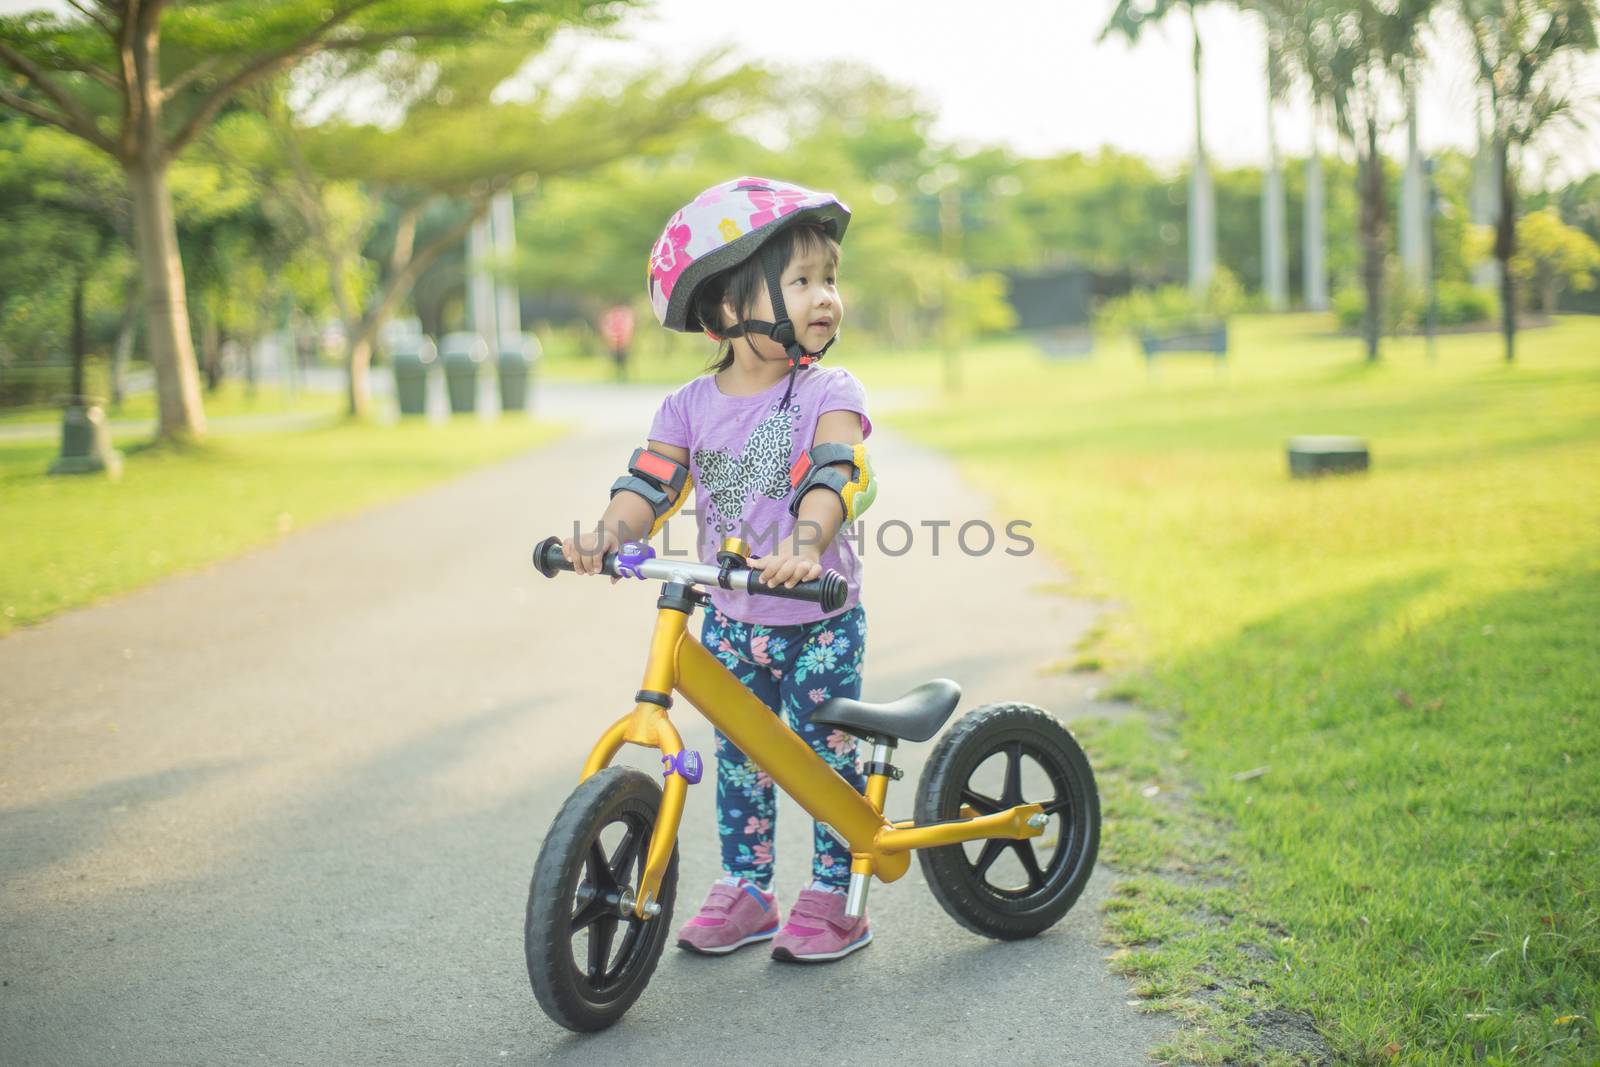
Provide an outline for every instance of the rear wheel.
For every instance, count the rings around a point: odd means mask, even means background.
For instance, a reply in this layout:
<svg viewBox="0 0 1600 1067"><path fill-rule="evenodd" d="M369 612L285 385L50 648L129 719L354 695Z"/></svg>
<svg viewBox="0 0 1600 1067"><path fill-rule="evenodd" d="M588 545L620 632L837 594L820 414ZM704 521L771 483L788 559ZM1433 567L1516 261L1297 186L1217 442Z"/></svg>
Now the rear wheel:
<svg viewBox="0 0 1600 1067"><path fill-rule="evenodd" d="M990 704L968 713L942 738L931 755L919 783L915 811L918 824L959 819L964 805L980 816L1027 803L1041 803L1048 821L1042 836L1021 840L995 838L918 851L923 872L937 900L956 921L973 932L1000 939L1021 939L1037 935L1058 921L1078 899L1093 869L1100 832L1099 798L1088 759L1069 731L1052 716L1031 704Z"/></svg>
<svg viewBox="0 0 1600 1067"><path fill-rule="evenodd" d="M575 1031L597 1031L617 1022L643 991L660 959L672 913L679 861L675 846L660 888L660 913L642 920L622 906L623 891L638 885L661 800L661 789L650 777L632 768L611 767L592 775L570 796L558 814L538 856L532 877L525 927L525 951L531 987L541 1007L556 1023Z"/></svg>

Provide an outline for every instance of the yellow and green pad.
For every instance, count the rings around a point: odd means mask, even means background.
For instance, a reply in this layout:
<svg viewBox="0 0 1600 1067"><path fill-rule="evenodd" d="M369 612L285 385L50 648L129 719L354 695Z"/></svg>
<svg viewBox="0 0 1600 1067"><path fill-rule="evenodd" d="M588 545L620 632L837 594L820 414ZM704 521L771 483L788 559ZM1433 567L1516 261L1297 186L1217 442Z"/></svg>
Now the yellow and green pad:
<svg viewBox="0 0 1600 1067"><path fill-rule="evenodd" d="M657 516L648 535L648 539L653 539L670 518L679 510L690 496L694 487L693 475L687 475L675 500L666 512Z"/></svg>
<svg viewBox="0 0 1600 1067"><path fill-rule="evenodd" d="M797 516L801 499L813 488L825 485L840 497L846 523L854 522L875 500L877 485L864 443L850 444L831 442L818 445L802 455L790 471L791 485L794 489L789 508L790 513ZM839 463L850 463L853 473L848 477L831 466Z"/></svg>
<svg viewBox="0 0 1600 1067"><path fill-rule="evenodd" d="M670 458L646 448L635 449L630 461L628 474L619 478L611 487L611 497L624 490L631 491L645 499L651 506L655 518L646 540L653 538L690 495L693 483L688 467Z"/></svg>

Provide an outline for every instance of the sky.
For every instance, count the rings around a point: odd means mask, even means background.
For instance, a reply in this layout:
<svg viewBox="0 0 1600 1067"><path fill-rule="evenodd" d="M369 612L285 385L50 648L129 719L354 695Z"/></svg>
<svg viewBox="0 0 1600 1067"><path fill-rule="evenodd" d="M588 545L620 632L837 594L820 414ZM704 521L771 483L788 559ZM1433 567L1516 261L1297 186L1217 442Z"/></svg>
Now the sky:
<svg viewBox="0 0 1600 1067"><path fill-rule="evenodd" d="M660 55L689 57L718 44L732 45L736 55L800 65L842 59L870 66L898 82L918 89L939 115L934 131L941 139L978 144L1004 143L1023 155L1043 155L1111 146L1173 165L1190 155L1193 145L1192 35L1184 13L1146 32L1135 47L1116 37L1096 43L1115 0L991 0L987 3L922 0L916 3L822 0L780 4L722 0L662 0L652 9L630 17L622 28L631 41L563 41L581 63L641 65ZM1256 20L1224 3L1201 7L1203 121L1209 155L1222 164L1261 163L1267 155L1264 39ZM1474 89L1464 36L1440 35L1433 41L1419 99L1419 142L1424 150L1475 145ZM1600 107L1595 107L1595 126L1586 133L1567 133L1546 152L1558 175L1600 171ZM1297 94L1275 112L1281 153L1304 155L1310 148L1309 101ZM1580 63L1577 78L1589 96L1600 102L1600 56ZM1395 132L1385 147L1403 152L1403 133ZM1332 134L1323 132L1325 151L1334 148Z"/></svg>
<svg viewBox="0 0 1600 1067"><path fill-rule="evenodd" d="M875 68L893 80L916 89L938 116L934 135L960 144L1004 145L1025 156L1114 147L1172 166L1193 152L1192 36L1184 13L1146 32L1135 47L1118 38L1096 40L1116 0L916 0L808 0L780 3L749 0L658 0L652 8L627 17L619 41L569 36L558 41L557 54L578 69L646 67L666 57L687 61L721 44L732 48L734 56L797 65L846 60ZM1263 36L1255 20L1224 3L1201 8L1203 122L1210 156L1223 165L1263 162L1267 156ZM1419 95L1419 141L1424 151L1475 145L1474 87L1463 36L1441 32L1430 41L1430 60ZM1593 103L1591 128L1551 139L1532 161L1540 185L1600 171L1600 55L1578 63L1576 81ZM1274 111L1281 153L1303 156L1310 148L1309 103L1298 93ZM65 4L0 0L0 12ZM1404 152L1404 133L1396 129L1384 145L1394 155ZM1322 132L1324 151L1336 149L1331 133Z"/></svg>

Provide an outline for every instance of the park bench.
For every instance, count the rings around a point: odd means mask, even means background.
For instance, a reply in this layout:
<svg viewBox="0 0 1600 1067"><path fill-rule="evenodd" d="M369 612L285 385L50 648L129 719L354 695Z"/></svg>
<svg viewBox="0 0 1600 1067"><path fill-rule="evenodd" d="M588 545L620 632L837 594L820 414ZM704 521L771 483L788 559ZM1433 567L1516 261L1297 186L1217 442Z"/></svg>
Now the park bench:
<svg viewBox="0 0 1600 1067"><path fill-rule="evenodd" d="M1225 321L1220 320L1176 322L1142 327L1139 334L1148 372L1155 373L1157 356L1172 354L1206 354L1211 356L1218 371L1224 367L1227 353L1227 331Z"/></svg>

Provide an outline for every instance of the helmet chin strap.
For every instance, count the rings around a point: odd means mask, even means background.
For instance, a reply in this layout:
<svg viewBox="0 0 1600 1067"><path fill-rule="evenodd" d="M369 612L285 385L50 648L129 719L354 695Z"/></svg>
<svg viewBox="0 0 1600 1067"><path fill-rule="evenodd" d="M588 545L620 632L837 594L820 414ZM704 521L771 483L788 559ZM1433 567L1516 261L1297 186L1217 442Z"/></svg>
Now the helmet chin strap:
<svg viewBox="0 0 1600 1067"><path fill-rule="evenodd" d="M746 337L751 334L764 335L783 346L789 361L790 369L786 390L780 405L780 411L787 408L799 369L821 360L836 339L837 333L817 353L810 353L799 343L794 325L787 313L781 290L781 275L784 264L778 261L777 248L769 244L762 252L763 267L773 311L776 321L746 320L735 324L723 332L723 336L729 338Z"/></svg>

